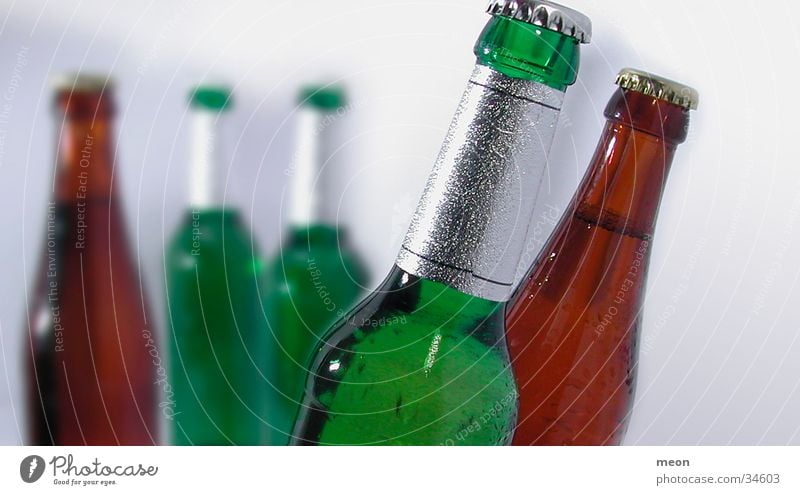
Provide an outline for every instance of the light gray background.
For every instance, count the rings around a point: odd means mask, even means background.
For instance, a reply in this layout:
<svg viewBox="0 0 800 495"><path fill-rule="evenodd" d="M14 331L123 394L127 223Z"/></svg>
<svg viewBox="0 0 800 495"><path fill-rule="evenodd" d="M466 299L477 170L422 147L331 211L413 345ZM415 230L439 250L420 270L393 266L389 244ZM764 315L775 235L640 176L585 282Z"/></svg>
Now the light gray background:
<svg viewBox="0 0 800 495"><path fill-rule="evenodd" d="M230 177L226 199L246 210L265 252L277 249L287 168L290 164L295 87L310 80L340 80L349 86L355 103L346 117L346 141L338 157L340 217L352 227L355 243L378 278L389 269L473 64L472 46L486 19L482 0L365 1L74 1L0 1L0 107L7 115L0 123L0 444L20 444L23 415L19 358L28 286L38 260L54 154L48 75L78 68L112 73L117 81L119 164L116 174L155 316L163 322L162 249L183 208L188 155L184 117L187 88L202 78L235 84L237 105L229 120ZM679 151L663 203L651 265L637 398L627 444L800 444L800 344L797 339L800 316L800 255L800 156L797 136L800 105L794 91L800 42L794 23L800 12L790 1L762 1L755 13L746 1L572 0L570 4L593 18L595 37L584 53L580 79L569 94L536 217L544 220L551 209L563 209L583 173L599 136L603 112L617 69L633 65L694 85L702 95L700 110L694 114L690 138Z"/></svg>

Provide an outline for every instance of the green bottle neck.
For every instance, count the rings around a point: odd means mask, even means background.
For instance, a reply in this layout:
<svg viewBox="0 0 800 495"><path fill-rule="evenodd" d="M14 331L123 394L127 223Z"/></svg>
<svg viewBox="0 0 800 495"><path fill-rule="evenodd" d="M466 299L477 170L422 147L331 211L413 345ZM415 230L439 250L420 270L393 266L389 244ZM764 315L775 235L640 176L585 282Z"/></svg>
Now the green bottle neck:
<svg viewBox="0 0 800 495"><path fill-rule="evenodd" d="M536 81L563 92L577 80L579 64L579 41L569 36L524 22L501 16L494 16L485 27L476 44L474 51L479 64L488 66L510 77Z"/></svg>

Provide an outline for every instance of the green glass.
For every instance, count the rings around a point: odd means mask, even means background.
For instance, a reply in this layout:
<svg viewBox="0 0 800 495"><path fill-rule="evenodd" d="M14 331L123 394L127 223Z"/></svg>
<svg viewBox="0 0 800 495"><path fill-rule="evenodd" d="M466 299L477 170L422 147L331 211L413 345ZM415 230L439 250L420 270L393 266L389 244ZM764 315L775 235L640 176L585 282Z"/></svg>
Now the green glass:
<svg viewBox="0 0 800 495"><path fill-rule="evenodd" d="M339 199L335 192L327 190L326 174L338 173L334 158L342 144L336 130L340 121L347 113L347 98L343 87L311 85L300 89L298 96L296 150L293 160L287 211L289 227L284 241L275 256L266 266L263 295L264 310L275 342L269 347L270 357L269 379L272 386L268 421L271 427L268 443L274 445L287 445L302 395L309 359L323 333L337 320L346 314L358 300L368 282L367 273L360 258L351 246L345 229L339 223L335 207Z"/></svg>
<svg viewBox="0 0 800 495"><path fill-rule="evenodd" d="M272 394L268 419L270 426L268 443L272 445L287 445L302 394L309 359L324 331L349 311L361 295L368 278L363 263L349 244L345 231L341 228L323 225L291 228L286 241L276 256L265 268L263 302L266 316L276 342L272 347L270 362L270 378L275 389Z"/></svg>
<svg viewBox="0 0 800 495"><path fill-rule="evenodd" d="M496 15L488 23L475 46L474 51L479 63L486 65L510 77L536 81L562 91L576 82L580 58L579 41L572 37L520 21Z"/></svg>
<svg viewBox="0 0 800 495"><path fill-rule="evenodd" d="M518 396L505 341L504 302L496 302L471 295L444 284L408 272L395 265L384 283L326 333L311 364L302 406L293 431L293 443L297 445L505 445L510 443L516 421ZM578 66L578 41L569 36L500 16L493 16L474 48L478 63L512 78L529 80L562 91L574 83ZM468 184L459 177L476 172L472 162L464 168L448 163L456 169L436 169L431 177L436 186L433 194L441 194L432 211L458 210L460 202L453 200L461 195L469 202L468 191L451 190L451 183ZM461 107L450 136L469 136L468 125L484 126L487 115L473 115ZM460 230L451 226L460 217L447 214L440 220L449 231L471 236L470 216L465 215ZM436 268L463 270L463 265L446 266L439 260L425 260L431 278L437 278ZM472 122L455 123L467 113ZM531 132L527 127L506 132ZM461 143L445 143L456 150ZM497 96L497 101L515 96ZM436 174L451 174L447 180ZM476 152L490 153L487 147Z"/></svg>
<svg viewBox="0 0 800 495"><path fill-rule="evenodd" d="M504 339L503 303L489 301L464 294L443 284L419 278L394 267L387 280L329 333L311 367L314 373L294 435L296 444L347 445L503 445L509 443L515 422L517 394Z"/></svg>
<svg viewBox="0 0 800 495"><path fill-rule="evenodd" d="M265 339L267 335L259 299L260 264L250 235L236 211L208 209L188 212L167 252L166 267L169 318L170 322L170 383L173 393L174 408L172 443L178 445L257 445L263 443L265 373Z"/></svg>

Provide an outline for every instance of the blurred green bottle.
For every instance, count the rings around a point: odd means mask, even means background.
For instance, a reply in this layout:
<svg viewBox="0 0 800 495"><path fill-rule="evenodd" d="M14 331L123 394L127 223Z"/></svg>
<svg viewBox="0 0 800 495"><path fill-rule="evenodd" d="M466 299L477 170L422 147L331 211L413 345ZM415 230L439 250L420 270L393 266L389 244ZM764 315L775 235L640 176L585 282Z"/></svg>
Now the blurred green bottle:
<svg viewBox="0 0 800 495"><path fill-rule="evenodd" d="M265 267L263 302L267 318L276 343L270 350L270 374L275 399L270 401L269 421L271 426L269 443L273 445L287 445L307 374L308 360L318 341L331 324L344 315L357 300L368 281L368 275L360 258L350 245L346 230L338 221L339 197L331 194L328 178L337 173L332 158L340 144L336 132L346 111L346 97L340 87L309 87L301 91L297 118L296 150L291 175L289 205L289 227L278 253Z"/></svg>
<svg viewBox="0 0 800 495"><path fill-rule="evenodd" d="M231 104L229 89L202 86L195 89L191 96L192 156L190 179L190 207L168 250L166 259L167 304L170 333L170 385L175 395L166 397L167 404L173 402L172 444L179 445L256 445L263 443L265 391L269 386L264 375L266 330L259 297L260 263L256 247L239 211L224 204L225 176L220 157L218 131L222 117Z"/></svg>
<svg viewBox="0 0 800 495"><path fill-rule="evenodd" d="M314 359L293 436L295 445L501 445L511 442L517 411L517 392L505 340L504 307L510 297L539 186L567 87L575 82L579 60L579 44L590 40L590 20L576 11L542 0L495 0L488 9L492 16L474 48L477 62L395 264L384 283L327 333Z"/></svg>

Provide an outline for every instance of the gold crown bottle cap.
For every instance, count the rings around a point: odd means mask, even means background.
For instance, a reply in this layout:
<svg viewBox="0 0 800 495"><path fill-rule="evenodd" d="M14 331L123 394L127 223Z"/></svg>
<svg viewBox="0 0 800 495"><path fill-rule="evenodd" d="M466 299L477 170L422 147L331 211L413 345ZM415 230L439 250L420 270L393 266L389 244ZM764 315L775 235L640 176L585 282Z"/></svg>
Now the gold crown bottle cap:
<svg viewBox="0 0 800 495"><path fill-rule="evenodd" d="M674 104L689 110L697 110L699 102L699 93L694 89L690 87L656 75L635 69L627 68L620 71L616 80L616 84L622 88L644 94L648 96Z"/></svg>

